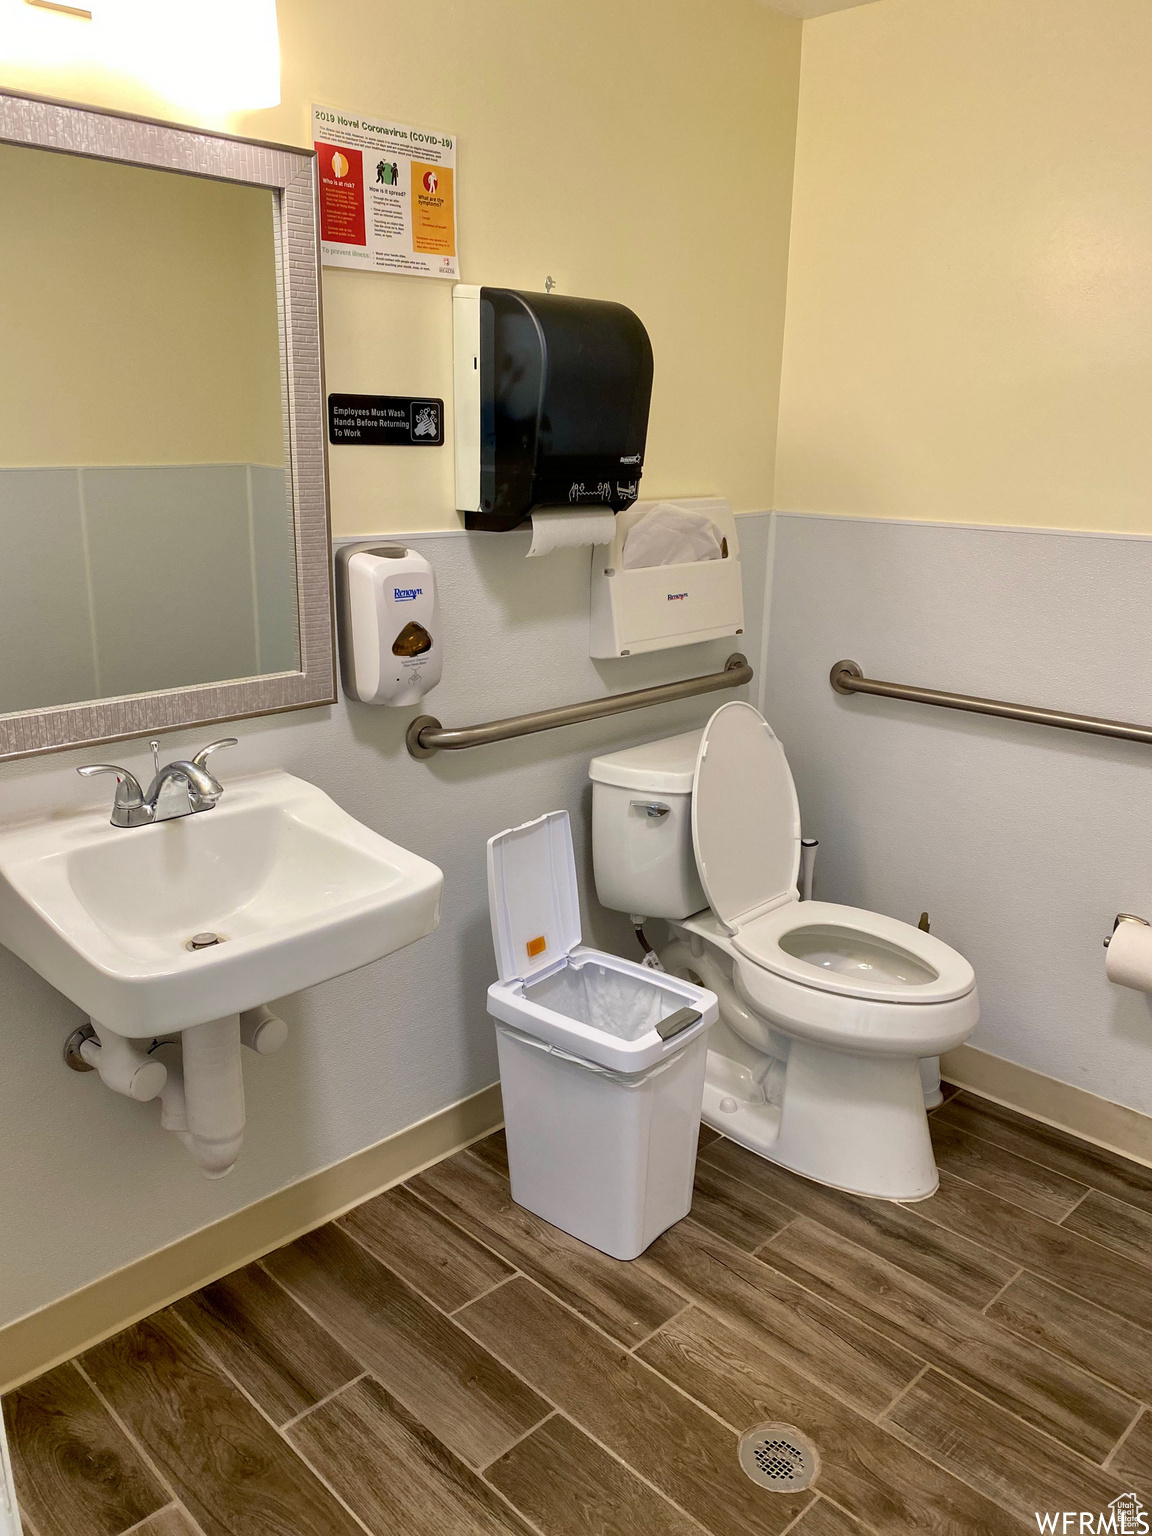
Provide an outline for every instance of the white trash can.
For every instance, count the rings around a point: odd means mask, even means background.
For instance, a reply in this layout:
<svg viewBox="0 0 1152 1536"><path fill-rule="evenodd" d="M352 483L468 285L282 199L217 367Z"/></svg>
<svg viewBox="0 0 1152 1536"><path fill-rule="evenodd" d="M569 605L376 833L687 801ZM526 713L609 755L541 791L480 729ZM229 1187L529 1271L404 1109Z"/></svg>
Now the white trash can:
<svg viewBox="0 0 1152 1536"><path fill-rule="evenodd" d="M488 842L488 880L493 939L500 979L488 989L488 1009L496 1025L513 1200L552 1224L615 1258L631 1259L690 1211L709 1029L719 1015L717 997L702 987L582 945L577 882L568 813L560 810L499 834Z"/></svg>
<svg viewBox="0 0 1152 1536"><path fill-rule="evenodd" d="M2 1415L0 1415L0 1536L20 1536L21 1524L5 1437L5 1433Z"/></svg>

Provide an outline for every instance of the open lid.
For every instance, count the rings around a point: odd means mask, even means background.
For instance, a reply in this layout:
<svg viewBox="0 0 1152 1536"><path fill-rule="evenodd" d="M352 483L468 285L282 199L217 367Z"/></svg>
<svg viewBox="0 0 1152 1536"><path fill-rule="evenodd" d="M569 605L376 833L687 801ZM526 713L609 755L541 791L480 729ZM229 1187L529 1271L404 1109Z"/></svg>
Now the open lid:
<svg viewBox="0 0 1152 1536"><path fill-rule="evenodd" d="M561 809L491 837L487 843L488 892L494 949L500 980L529 979L549 969L582 941L578 889L568 811Z"/></svg>
<svg viewBox="0 0 1152 1536"><path fill-rule="evenodd" d="M703 732L696 763L692 808L693 843L701 882L712 909L730 931L792 896L795 890L800 858L800 814L795 788L783 748L763 716L752 705L737 701L725 704L714 713Z"/></svg>

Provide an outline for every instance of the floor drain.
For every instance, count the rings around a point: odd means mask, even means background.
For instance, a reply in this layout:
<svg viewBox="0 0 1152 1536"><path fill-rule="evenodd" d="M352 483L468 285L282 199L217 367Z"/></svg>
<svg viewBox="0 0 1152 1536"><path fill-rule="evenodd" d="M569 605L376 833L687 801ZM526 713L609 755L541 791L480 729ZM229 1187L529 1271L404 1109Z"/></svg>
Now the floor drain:
<svg viewBox="0 0 1152 1536"><path fill-rule="evenodd" d="M780 1423L768 1423L755 1426L742 1435L739 1444L739 1458L741 1466L749 1478L761 1486L779 1492L792 1492L807 1488L816 1477L819 1469L819 1457L815 1447L809 1439L793 1426Z"/></svg>

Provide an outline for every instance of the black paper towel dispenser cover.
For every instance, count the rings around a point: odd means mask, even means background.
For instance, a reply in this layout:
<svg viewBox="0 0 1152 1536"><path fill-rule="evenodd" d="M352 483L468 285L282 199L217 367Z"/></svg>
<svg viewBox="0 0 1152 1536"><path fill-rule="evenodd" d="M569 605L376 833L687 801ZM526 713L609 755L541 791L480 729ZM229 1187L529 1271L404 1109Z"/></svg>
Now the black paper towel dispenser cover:
<svg viewBox="0 0 1152 1536"><path fill-rule="evenodd" d="M600 505L619 510L637 499L644 454L653 372L652 348L644 326L632 311L619 303L460 284L453 292L456 387L457 504L470 530L508 531L521 524L533 508Z"/></svg>

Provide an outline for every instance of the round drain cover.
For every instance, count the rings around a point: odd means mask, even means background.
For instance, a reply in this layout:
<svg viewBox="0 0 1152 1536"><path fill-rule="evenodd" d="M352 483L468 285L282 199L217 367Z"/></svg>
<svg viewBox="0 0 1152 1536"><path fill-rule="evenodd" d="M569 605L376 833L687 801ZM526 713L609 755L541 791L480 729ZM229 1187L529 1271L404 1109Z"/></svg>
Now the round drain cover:
<svg viewBox="0 0 1152 1536"><path fill-rule="evenodd" d="M193 951L215 946L225 941L224 937L214 932L206 931L195 934L187 941L186 948Z"/></svg>
<svg viewBox="0 0 1152 1536"><path fill-rule="evenodd" d="M763 1487L780 1492L792 1492L807 1488L817 1475L819 1468L818 1452L810 1440L793 1426L780 1423L766 1423L754 1427L742 1435L739 1444L739 1458L741 1466L749 1478Z"/></svg>

